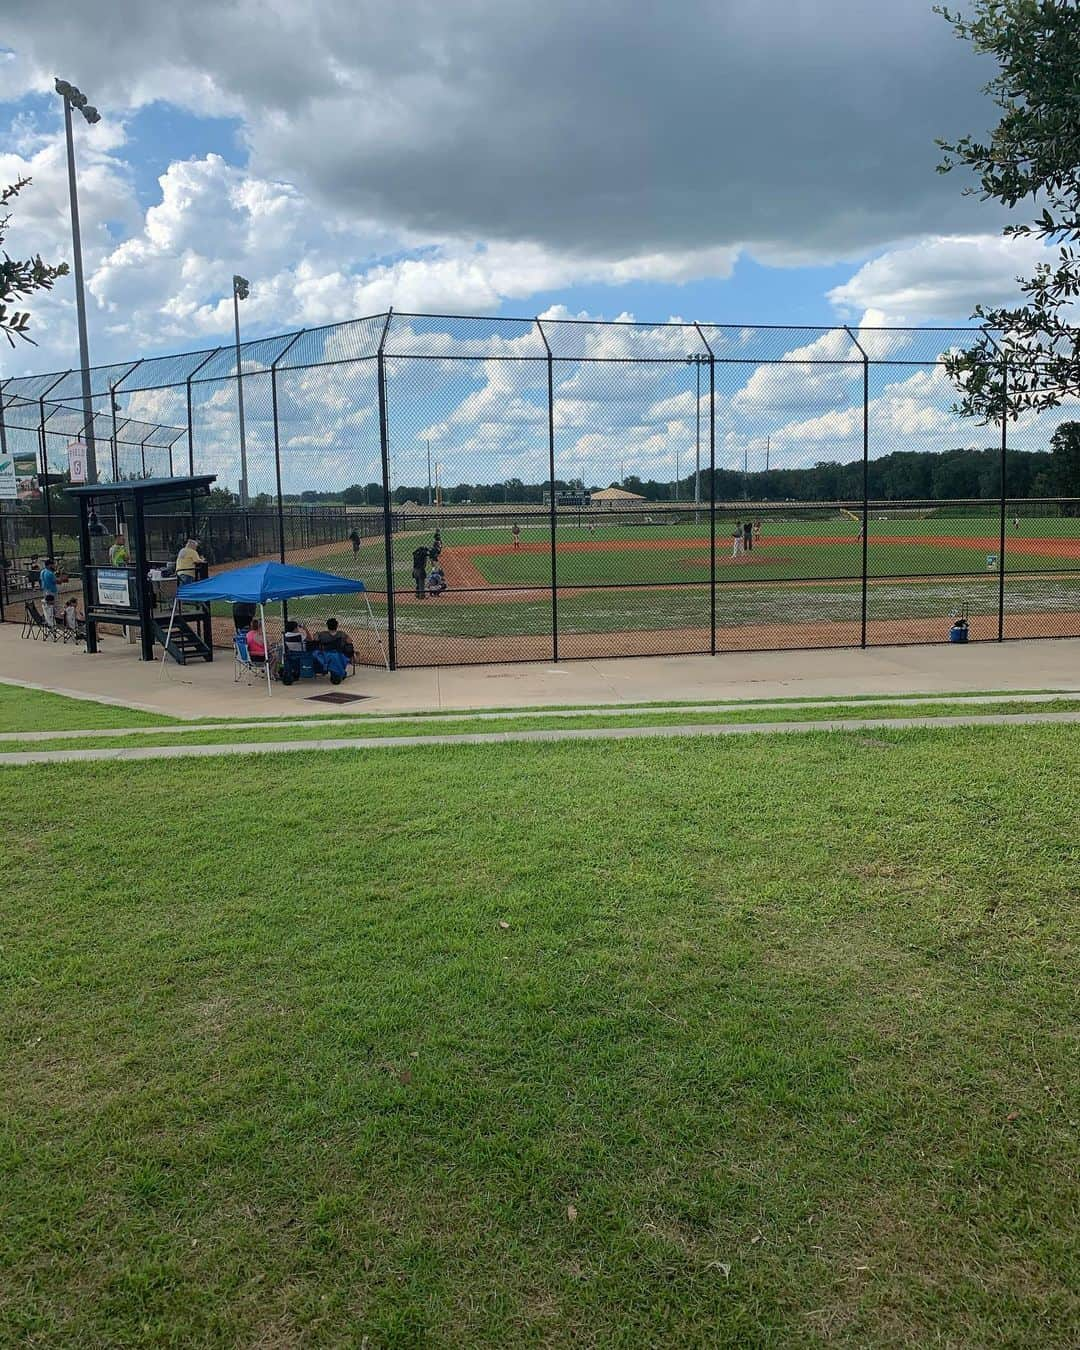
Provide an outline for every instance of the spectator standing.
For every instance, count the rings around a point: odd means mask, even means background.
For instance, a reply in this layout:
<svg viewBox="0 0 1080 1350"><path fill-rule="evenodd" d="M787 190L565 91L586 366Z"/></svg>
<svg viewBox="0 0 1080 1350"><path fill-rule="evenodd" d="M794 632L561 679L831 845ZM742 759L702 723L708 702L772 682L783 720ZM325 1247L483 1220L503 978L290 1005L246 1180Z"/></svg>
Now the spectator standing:
<svg viewBox="0 0 1080 1350"><path fill-rule="evenodd" d="M239 632L247 630L257 615L257 606L249 602L234 602L232 606L232 615L235 631Z"/></svg>
<svg viewBox="0 0 1080 1350"><path fill-rule="evenodd" d="M53 596L54 600L58 592L58 583L56 574L54 570L54 562L53 558L47 558L39 574L39 583L44 594Z"/></svg>

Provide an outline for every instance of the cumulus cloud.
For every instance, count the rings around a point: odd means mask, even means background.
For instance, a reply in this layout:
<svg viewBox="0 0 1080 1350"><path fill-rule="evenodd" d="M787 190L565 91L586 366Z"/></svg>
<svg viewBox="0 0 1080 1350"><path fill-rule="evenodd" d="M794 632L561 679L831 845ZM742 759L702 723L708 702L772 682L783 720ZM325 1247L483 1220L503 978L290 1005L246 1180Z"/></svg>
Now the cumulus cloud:
<svg viewBox="0 0 1080 1350"><path fill-rule="evenodd" d="M886 252L864 264L849 281L829 291L829 300L844 314L859 312L870 306L876 307L885 322L902 323L916 319L951 318L969 315L979 303L990 306L1012 304L1020 298L1015 278L1032 274L1037 264L1055 255L1035 238L979 234L963 235L936 235Z"/></svg>
<svg viewBox="0 0 1080 1350"><path fill-rule="evenodd" d="M5 73L12 93L48 88L55 67L74 74L103 107L123 108L162 98L201 113L230 113L243 118L256 176L294 183L325 206L423 235L536 244L554 252L610 261L747 245L769 261L848 256L924 230L959 229L987 210L961 198L957 183L934 175L934 136L982 127L987 112L977 90L987 70L922 1L822 0L753 7L731 1L628 8L621 0L552 0L541 8L524 0L462 0L451 6L404 0L389 8L380 0L241 0L225 8L209 0L113 0L107 7L73 8L64 0L8 0L5 41L16 52Z"/></svg>

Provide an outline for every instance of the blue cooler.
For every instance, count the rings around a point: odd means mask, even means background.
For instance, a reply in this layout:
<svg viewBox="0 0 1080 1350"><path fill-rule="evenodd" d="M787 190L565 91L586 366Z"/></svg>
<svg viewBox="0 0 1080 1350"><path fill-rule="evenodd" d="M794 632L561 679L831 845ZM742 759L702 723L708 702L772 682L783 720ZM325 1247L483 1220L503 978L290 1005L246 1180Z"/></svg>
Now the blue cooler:
<svg viewBox="0 0 1080 1350"><path fill-rule="evenodd" d="M949 643L966 643L968 640L968 622L964 619L957 619L949 630Z"/></svg>

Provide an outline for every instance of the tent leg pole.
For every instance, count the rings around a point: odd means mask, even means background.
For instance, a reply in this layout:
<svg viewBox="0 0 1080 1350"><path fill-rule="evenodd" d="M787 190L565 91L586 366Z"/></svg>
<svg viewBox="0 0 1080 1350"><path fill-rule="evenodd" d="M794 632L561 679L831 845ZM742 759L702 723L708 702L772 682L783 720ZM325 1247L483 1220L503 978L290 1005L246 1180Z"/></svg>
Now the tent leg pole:
<svg viewBox="0 0 1080 1350"><path fill-rule="evenodd" d="M378 626L371 608L370 599L365 591L365 601L369 617L369 624L375 635L377 642L384 657L384 661L387 671L390 671L389 659L382 638L381 631Z"/></svg>
<svg viewBox="0 0 1080 1350"><path fill-rule="evenodd" d="M272 696L270 665L270 652L266 625L264 604L260 602L259 606L265 656L264 657L264 663L266 675L267 691L268 697Z"/></svg>
<svg viewBox="0 0 1080 1350"><path fill-rule="evenodd" d="M163 647L162 664L162 674L164 674L165 664L168 654L168 646L171 642L171 638L173 627L179 596L179 583L178 583L170 618L168 631L165 646Z"/></svg>

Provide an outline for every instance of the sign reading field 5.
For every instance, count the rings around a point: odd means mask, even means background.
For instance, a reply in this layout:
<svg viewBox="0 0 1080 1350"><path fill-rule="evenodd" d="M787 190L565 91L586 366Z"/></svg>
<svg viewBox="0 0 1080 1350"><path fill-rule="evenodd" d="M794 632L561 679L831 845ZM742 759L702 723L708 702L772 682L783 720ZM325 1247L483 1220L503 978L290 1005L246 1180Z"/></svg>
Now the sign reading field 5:
<svg viewBox="0 0 1080 1350"><path fill-rule="evenodd" d="M129 570L121 568L97 568L96 583L98 605L128 609L132 607Z"/></svg>
<svg viewBox="0 0 1080 1350"><path fill-rule="evenodd" d="M0 460L0 500L17 500L17 483L14 460L10 455L1 455Z"/></svg>
<svg viewBox="0 0 1080 1350"><path fill-rule="evenodd" d="M67 450L68 456L69 478L71 483L85 483L87 479L87 464L86 445L80 440L69 443Z"/></svg>

